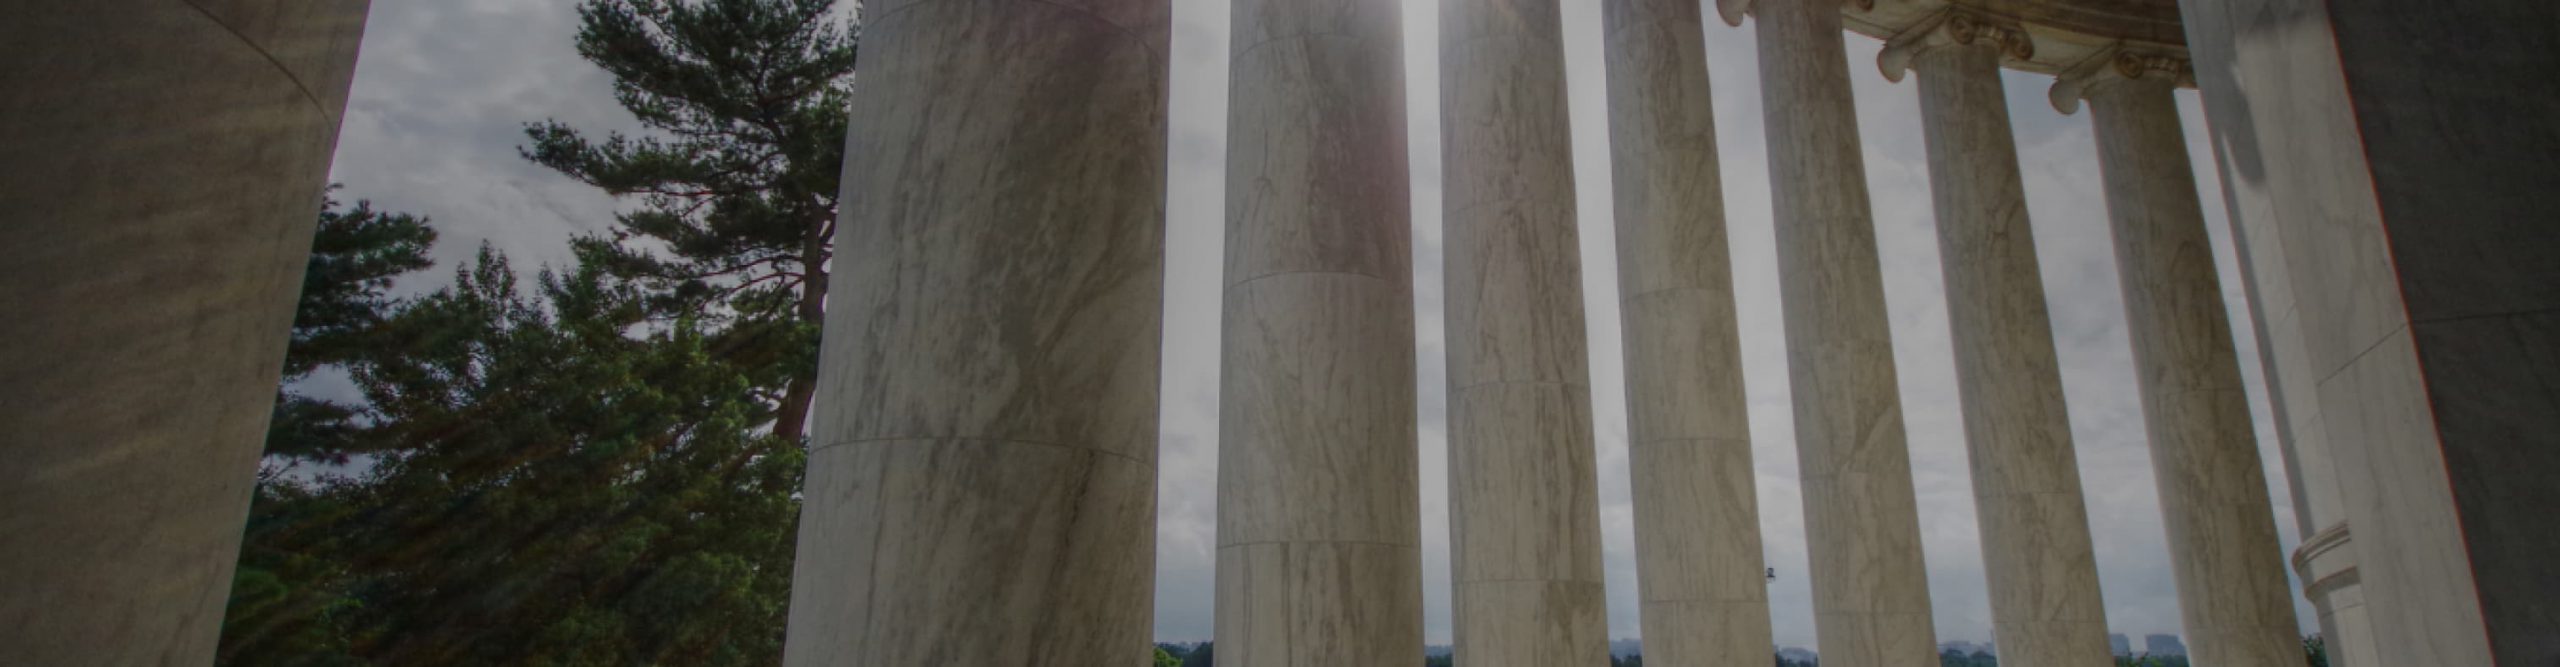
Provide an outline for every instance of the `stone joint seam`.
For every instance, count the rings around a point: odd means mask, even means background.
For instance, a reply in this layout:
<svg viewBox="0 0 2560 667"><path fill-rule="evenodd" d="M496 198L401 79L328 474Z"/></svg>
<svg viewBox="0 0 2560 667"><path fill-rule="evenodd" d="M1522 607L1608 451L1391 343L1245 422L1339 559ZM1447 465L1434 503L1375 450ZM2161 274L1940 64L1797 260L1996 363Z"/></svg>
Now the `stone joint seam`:
<svg viewBox="0 0 2560 667"><path fill-rule="evenodd" d="M1478 579L1458 579L1454 582L1459 585L1474 584L1540 583L1553 584L1566 584L1596 586L1605 588L1605 582L1600 580L1587 580L1579 578L1482 578Z"/></svg>
<svg viewBox="0 0 2560 667"><path fill-rule="evenodd" d="M1247 58L1266 46L1286 42L1312 42L1322 38L1338 39L1358 43L1362 35L1350 32L1326 30L1279 36L1261 40L1230 52L1230 63L1243 63Z"/></svg>
<svg viewBox="0 0 2560 667"><path fill-rule="evenodd" d="M1703 17L1699 20L1691 20L1672 18L1647 17L1635 20L1606 29L1603 34L1602 44L1614 43L1621 34L1641 28L1649 28L1668 25L1675 30L1684 25L1698 25L1702 35L1704 27Z"/></svg>
<svg viewBox="0 0 2560 667"><path fill-rule="evenodd" d="M195 11L209 22L236 38L245 46L265 59L282 75L295 86L296 90L326 119L334 126L340 120L338 112L330 110L298 75L287 67L269 51L212 12L201 5L198 0L178 0Z"/></svg>
<svg viewBox="0 0 2560 667"><path fill-rule="evenodd" d="M1318 270L1284 270L1259 274L1226 285L1223 289L1228 293L1266 279L1279 278L1294 276L1341 276L1367 279L1392 284L1397 282L1389 278L1356 271Z"/></svg>
<svg viewBox="0 0 2560 667"><path fill-rule="evenodd" d="M1515 380L1490 380L1459 386L1454 386L1451 391L1452 398L1476 389L1500 385L1539 386L1557 386L1582 388L1588 391L1588 382L1563 381Z"/></svg>
<svg viewBox="0 0 2560 667"><path fill-rule="evenodd" d="M824 450L852 445L873 444L896 442L962 442L986 444L1031 445L1055 448L1116 458L1151 469L1155 467L1154 463L1129 455L1100 449L1033 440L963 436L885 436L877 437L834 440L811 446L808 451L812 456Z"/></svg>
<svg viewBox="0 0 2560 667"><path fill-rule="evenodd" d="M1570 195L1552 195L1548 196L1505 196L1471 202L1446 210L1442 215L1444 229L1448 220L1474 211L1478 209L1508 204L1538 203L1555 204L1556 200Z"/></svg>
<svg viewBox="0 0 2560 667"><path fill-rule="evenodd" d="M1367 540L1344 540L1332 539L1314 540L1261 540L1226 543L1220 543L1216 548L1220 550L1237 547L1245 547L1266 545L1347 544L1411 550L1419 550L1418 544L1400 544Z"/></svg>
<svg viewBox="0 0 2560 667"><path fill-rule="evenodd" d="M1723 302L1729 304L1733 301L1731 297L1733 290L1728 286L1723 289L1707 285L1691 285L1681 284L1631 291L1621 290L1619 302L1622 306L1635 304L1640 301L1674 292L1709 292L1727 295Z"/></svg>
<svg viewBox="0 0 2560 667"><path fill-rule="evenodd" d="M1156 51L1156 44L1131 27L1109 19L1088 9L1059 3L1053 0L991 0L993 1L1047 6L1077 15L1110 28L1124 37L1139 44L1153 59L1160 73L1167 62L1164 54ZM959 0L917 0L875 16L864 16L860 18L864 26L878 25L892 18L924 6Z"/></svg>

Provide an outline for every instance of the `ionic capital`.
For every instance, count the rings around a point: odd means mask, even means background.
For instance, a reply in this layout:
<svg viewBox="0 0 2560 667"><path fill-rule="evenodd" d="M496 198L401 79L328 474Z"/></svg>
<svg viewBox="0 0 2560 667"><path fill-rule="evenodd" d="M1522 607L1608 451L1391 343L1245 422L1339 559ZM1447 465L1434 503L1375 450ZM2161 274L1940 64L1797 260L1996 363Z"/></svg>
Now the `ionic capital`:
<svg viewBox="0 0 2560 667"><path fill-rule="evenodd" d="M2055 109L2066 115L2075 114L2089 92L2112 83L2139 80L2164 80L2180 87L2195 87L2195 75L2191 60L2182 53L2136 48L2119 45L2084 61L2059 75L2048 96Z"/></svg>
<svg viewBox="0 0 2560 667"><path fill-rule="evenodd" d="M1745 17L1751 12L1754 0L1715 0L1716 9L1721 18L1730 26L1740 27ZM1861 13L1874 11L1875 0L1841 0L1841 4L1844 8L1853 9Z"/></svg>
<svg viewBox="0 0 2560 667"><path fill-rule="evenodd" d="M1900 82L1918 55L1932 48L1979 45L1995 49L2009 59L2026 60L2033 57L2035 49L2031 36L2020 26L1951 6L1910 26L1889 40L1878 56L1879 67L1889 81Z"/></svg>

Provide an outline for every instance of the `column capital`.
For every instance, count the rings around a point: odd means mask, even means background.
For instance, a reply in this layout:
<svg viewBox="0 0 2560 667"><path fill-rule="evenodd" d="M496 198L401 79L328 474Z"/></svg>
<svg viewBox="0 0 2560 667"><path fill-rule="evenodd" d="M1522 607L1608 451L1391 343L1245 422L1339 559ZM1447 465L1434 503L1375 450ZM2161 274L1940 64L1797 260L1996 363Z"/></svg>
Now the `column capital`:
<svg viewBox="0 0 2560 667"><path fill-rule="evenodd" d="M1756 0L1714 0L1718 14L1730 26L1738 27L1743 23L1743 19L1752 11L1752 6ZM1862 13L1874 11L1875 0L1840 0L1843 7L1853 9Z"/></svg>
<svg viewBox="0 0 2560 667"><path fill-rule="evenodd" d="M2031 59L2035 52L2033 40L2021 25L1951 6L1916 22L1892 37L1878 55L1878 66L1889 81L1899 83L1918 54L1938 47L1979 45L1998 50L2005 57L2018 60Z"/></svg>
<svg viewBox="0 0 2560 667"><path fill-rule="evenodd" d="M2185 53L2166 49L2138 47L2120 44L2090 58L2058 75L2056 83L2049 89L2048 98L2056 110L2066 115L2075 114L2088 93L2112 83L2137 80L2166 80L2174 86L2192 88L2196 85L2193 63Z"/></svg>

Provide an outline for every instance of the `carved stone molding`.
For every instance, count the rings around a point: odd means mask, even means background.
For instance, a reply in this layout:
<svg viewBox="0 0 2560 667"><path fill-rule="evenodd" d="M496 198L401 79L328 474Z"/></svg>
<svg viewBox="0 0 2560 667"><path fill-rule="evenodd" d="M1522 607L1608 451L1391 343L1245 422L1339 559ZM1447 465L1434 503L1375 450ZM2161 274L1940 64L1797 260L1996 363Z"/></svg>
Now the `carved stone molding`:
<svg viewBox="0 0 2560 667"><path fill-rule="evenodd" d="M1752 9L1753 0L1715 0L1716 9L1721 18L1730 26L1740 26ZM1875 0L1841 0L1842 7L1860 12L1872 12L1875 8Z"/></svg>
<svg viewBox="0 0 2560 667"><path fill-rule="evenodd" d="M2193 88L2196 84L2192 61L2182 53L2119 44L2063 72L2049 91L2048 97L2055 109L2066 115L2075 114L2089 91L2113 82L2149 79L2164 79L2180 87Z"/></svg>
<svg viewBox="0 0 2560 667"><path fill-rule="evenodd" d="M2305 598L2317 604L2325 604L2330 594L2341 588L2359 583L2358 560L2354 551L2344 549L2352 540L2348 525L2341 521L2302 541L2292 555L2291 563L2303 584Z"/></svg>
<svg viewBox="0 0 2560 667"><path fill-rule="evenodd" d="M2032 38L2021 26L1951 6L1912 25L1889 40L1878 56L1879 67L1888 80L1899 83L1916 57L1929 49L1947 46L1968 46L1978 44L1999 50L2005 57L2015 60L2026 60L2034 57L2035 47Z"/></svg>

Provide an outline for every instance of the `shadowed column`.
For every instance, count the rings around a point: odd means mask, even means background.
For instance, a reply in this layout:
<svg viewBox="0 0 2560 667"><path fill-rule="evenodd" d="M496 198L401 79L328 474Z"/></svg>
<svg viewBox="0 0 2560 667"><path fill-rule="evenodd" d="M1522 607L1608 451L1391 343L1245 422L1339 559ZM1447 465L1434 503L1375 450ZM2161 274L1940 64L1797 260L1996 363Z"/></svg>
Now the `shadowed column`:
<svg viewBox="0 0 2560 667"><path fill-rule="evenodd" d="M1930 603L1874 229L1843 45L1841 0L1757 0L1756 16L1780 276L1819 652L1828 667L1918 667L1938 664Z"/></svg>
<svg viewBox="0 0 2560 667"><path fill-rule="evenodd" d="M1222 372L1216 636L1219 664L1235 667L1328 667L1357 664L1414 665L1423 661L1410 205L1400 4L1392 0L1242 0L1234 5Z"/></svg>
<svg viewBox="0 0 2560 667"><path fill-rule="evenodd" d="M843 221L838 236L784 660L796 667L919 665L1136 665L1147 659L1149 643L1163 228L1167 6L1163 0L892 0L866 4L862 76L852 100Z"/></svg>
<svg viewBox="0 0 2560 667"><path fill-rule="evenodd" d="M1899 79L1903 61L1917 69L1936 219L1977 514L1999 656L2012 664L2099 667L2113 666L2098 575L2045 295L2000 70L2000 58L2029 56L2033 49L2024 31L1964 14L1943 14L1894 38L1880 58L1889 78Z"/></svg>
<svg viewBox="0 0 2560 667"><path fill-rule="evenodd" d="M1629 448L1645 660L1659 667L1767 665L1772 637L1719 166L1699 3L1694 0L1608 0L1602 7L1629 423Z"/></svg>
<svg viewBox="0 0 2560 667"><path fill-rule="evenodd" d="M1441 5L1441 102L1443 106L1444 220L1456 660L1472 667L1601 664L1608 660L1595 462L1565 79L1556 0L1449 0Z"/></svg>
<svg viewBox="0 0 2560 667"><path fill-rule="evenodd" d="M2093 71L2069 74L2057 85L2057 102L2084 95L2091 108L2147 429L2188 645L2196 664L2245 666L2299 663L2303 656L2273 514L2214 259L2173 93L2186 64L2167 57L2120 53Z"/></svg>
<svg viewBox="0 0 2560 667"><path fill-rule="evenodd" d="M0 663L19 665L211 665L291 324L368 6L363 0L86 0L16 3L0 21L0 275L0 470Z"/></svg>

